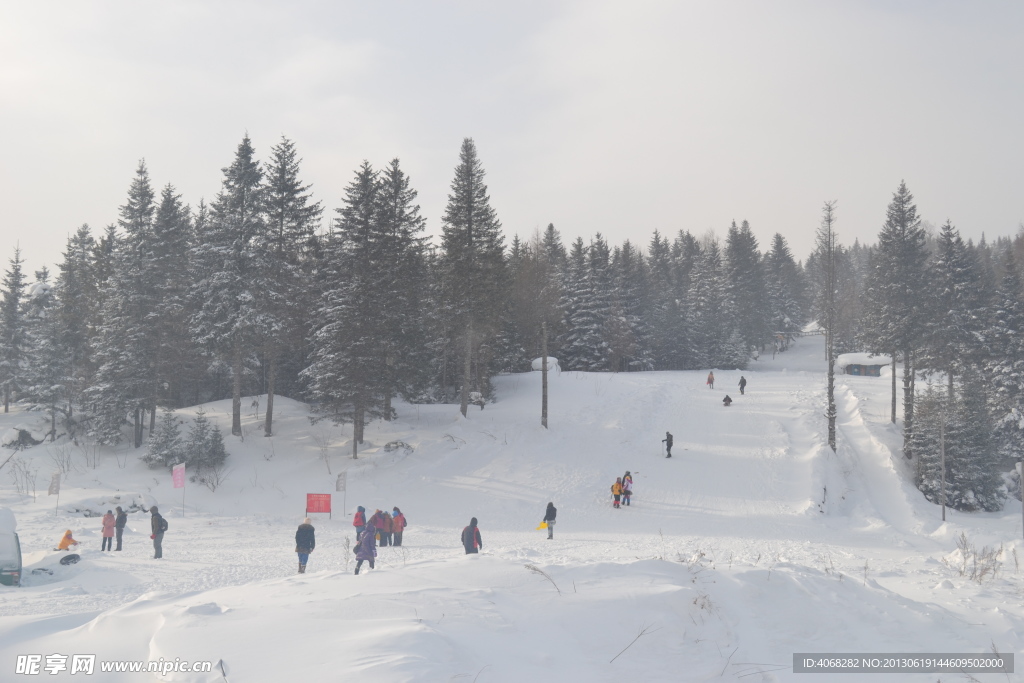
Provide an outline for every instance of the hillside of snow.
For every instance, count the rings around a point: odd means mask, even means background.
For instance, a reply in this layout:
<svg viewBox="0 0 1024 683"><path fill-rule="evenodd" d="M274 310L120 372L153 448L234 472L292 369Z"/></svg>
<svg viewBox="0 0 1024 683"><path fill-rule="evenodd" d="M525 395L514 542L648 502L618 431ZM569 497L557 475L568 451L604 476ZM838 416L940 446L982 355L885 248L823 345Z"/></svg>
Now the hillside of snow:
<svg viewBox="0 0 1024 683"><path fill-rule="evenodd" d="M17 655L96 654L99 661L204 660L217 663L211 673L128 674L95 672L88 680L279 682L284 680L465 681L819 681L791 670L794 652L1017 652L1024 643L1023 578L1017 565L1022 534L1020 505L1011 498L1001 514L941 512L914 489L910 465L902 458L899 426L888 423L888 367L881 378L838 376L839 450L834 455L825 444L823 339L812 336L775 358L763 357L743 372L717 368L715 390L705 386L706 372L551 373L549 430L540 426L540 372L496 378L498 401L463 417L453 405L397 405L399 420L370 424L358 460L351 459L351 428L310 422L306 405L276 397L274 437L262 437L262 401L245 400L244 438L225 437L230 455L225 479L215 492L194 483L173 490L169 471L148 469L126 445L93 453L61 441L37 446L17 456L38 472L36 499L17 492L6 468L0 472L0 504L14 511L26 564L22 588L0 588L0 680L15 680ZM400 507L410 521L402 548L380 547L377 568L353 575L351 514L359 504L368 509ZM100 520L81 511L158 503L170 525L161 561L152 559L148 514L132 512L122 553L100 553ZM318 542L305 575L297 575L293 533L304 515L306 493L333 493L334 516L313 515ZM955 545L961 532L978 549L1002 546L998 574L972 582ZM614 510L608 487L628 469L635 477L633 505ZM68 527L82 544L79 564L60 567L54 546ZM485 544L479 557L463 555L459 532L475 515ZM870 681L971 680L962 674L872 674ZM45 494L51 472L63 457L72 461L58 500ZM44 420L38 413L0 415L0 433ZM553 541L537 529L548 500L559 508ZM229 434L230 400L202 407ZM672 459L664 458L665 431L675 435ZM48 680L78 680L65 671L41 676ZM345 472L347 491L333 491L340 472ZM972 674L978 680L1009 680L1006 675ZM749 381L745 396L735 386L742 374ZM411 448L384 449L397 440ZM198 407L177 411L187 419Z"/></svg>

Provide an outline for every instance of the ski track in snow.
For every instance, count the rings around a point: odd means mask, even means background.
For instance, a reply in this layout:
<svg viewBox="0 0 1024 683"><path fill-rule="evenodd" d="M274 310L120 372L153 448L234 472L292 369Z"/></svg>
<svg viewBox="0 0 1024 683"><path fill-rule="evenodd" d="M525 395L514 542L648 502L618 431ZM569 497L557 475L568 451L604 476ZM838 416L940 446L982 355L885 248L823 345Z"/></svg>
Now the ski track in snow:
<svg viewBox="0 0 1024 683"><path fill-rule="evenodd" d="M452 405L398 406L399 421L369 425L360 460L349 459L351 428L309 424L304 406L279 397L275 437L259 437L259 415L245 414L245 442L229 439L231 472L216 494L188 485L183 518L180 492L171 488L169 475L107 453L97 470L80 464L65 482L59 516L45 494L33 502L4 487L0 499L16 513L27 565L23 589L0 590L0 680L8 680L17 653L94 652L111 659L182 658L224 660L230 681L341 680L368 675L379 681L539 681L812 680L791 672L792 652L982 652L995 645L1005 653L1022 649L1024 587L1011 555L1020 543L1020 512L1012 501L1002 513L968 515L950 512L946 524L913 486L899 447L899 427L887 421L888 379L837 376L838 451L825 444L824 367L820 338L809 338L774 359L761 358L743 373L716 368L716 390L705 387L706 372L552 373L549 430L539 426L539 373L498 377L498 401L463 418ZM162 560L152 560L147 515L131 514L123 553L99 553L99 520L64 513L72 502L117 492L152 495L170 522ZM353 577L351 512L359 503L372 510L399 505L410 519L403 548L380 548L377 569ZM308 492L332 492L338 472L347 472L348 493L334 493L334 518L316 515L317 544L306 575L295 575L294 533ZM1003 573L979 585L946 566L961 530L981 545L1005 545ZM51 548L66 527L83 543L81 564L61 568ZM480 556L463 556L457 536L472 515L479 518L485 546ZM609 486L628 469L634 473L634 504L613 510ZM554 542L535 529L549 499L559 508ZM950 675L878 675L872 681L959 680ZM328 474L313 437L317 432L335 448ZM25 454L45 474L53 466L43 445ZM160 681L222 681L217 675L174 673ZM211 417L229 425L229 401L206 406ZM0 430L37 416L18 413L0 417ZM667 429L676 437L672 459L666 459L660 441ZM416 450L384 452L382 445L404 440ZM735 386L741 373L750 381L745 396ZM27 573L37 567L52 567L53 575ZM609 664L646 627L650 631ZM132 680L108 673L92 680ZM736 400L728 409L720 401L727 392Z"/></svg>

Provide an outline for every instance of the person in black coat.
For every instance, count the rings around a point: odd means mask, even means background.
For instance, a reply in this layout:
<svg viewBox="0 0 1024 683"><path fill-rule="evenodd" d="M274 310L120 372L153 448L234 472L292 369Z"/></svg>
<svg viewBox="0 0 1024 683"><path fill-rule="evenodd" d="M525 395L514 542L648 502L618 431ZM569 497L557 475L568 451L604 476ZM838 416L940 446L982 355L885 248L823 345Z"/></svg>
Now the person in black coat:
<svg viewBox="0 0 1024 683"><path fill-rule="evenodd" d="M557 510L551 501L547 505L545 516L543 520L547 525L548 535L549 540L553 538L553 527L555 524Z"/></svg>
<svg viewBox="0 0 1024 683"><path fill-rule="evenodd" d="M310 518L306 517L303 522L298 527L295 536L296 547L295 551L298 555L298 573L304 573L309 555L315 549L315 528L312 526Z"/></svg>
<svg viewBox="0 0 1024 683"><path fill-rule="evenodd" d="M127 513L123 511L121 507L116 507L115 533L116 539L116 546L115 551L122 551L122 536L127 520Z"/></svg>
<svg viewBox="0 0 1024 683"><path fill-rule="evenodd" d="M733 401L730 396L726 395L723 400L723 403L725 407L729 407Z"/></svg>
<svg viewBox="0 0 1024 683"><path fill-rule="evenodd" d="M463 529L461 537L462 543L465 549L466 554L476 554L482 546L482 538L478 526L478 522L477 518L473 517L469 525Z"/></svg>
<svg viewBox="0 0 1024 683"><path fill-rule="evenodd" d="M670 432L666 432L666 437L662 442L666 444L667 458L672 458L671 450L673 443L673 436Z"/></svg>
<svg viewBox="0 0 1024 683"><path fill-rule="evenodd" d="M745 387L747 384L747 380L742 375L741 377L738 384L740 391L741 395L744 395L745 391Z"/></svg>
<svg viewBox="0 0 1024 683"><path fill-rule="evenodd" d="M168 528L167 522L159 513L158 507L154 505L148 510L151 514L151 526L154 549L154 559L162 559L162 541L164 534Z"/></svg>

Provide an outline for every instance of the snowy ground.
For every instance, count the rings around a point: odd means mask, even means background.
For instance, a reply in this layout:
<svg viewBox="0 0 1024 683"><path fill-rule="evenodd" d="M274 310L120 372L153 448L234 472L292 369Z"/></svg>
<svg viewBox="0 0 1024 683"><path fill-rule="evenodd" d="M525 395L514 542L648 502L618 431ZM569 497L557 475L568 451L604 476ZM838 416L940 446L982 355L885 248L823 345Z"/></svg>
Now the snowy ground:
<svg viewBox="0 0 1024 683"><path fill-rule="evenodd" d="M40 471L37 501L17 495L5 471L0 474L0 504L14 510L27 563L23 588L0 590L0 680L32 680L14 673L18 654L96 654L99 660L209 660L218 664L211 674L96 673L85 680L274 682L290 680L459 681L854 681L967 681L967 674L800 675L792 671L793 652L1018 652L1024 639L1023 578L1016 565L1022 531L1019 504L1012 500L1001 514L947 514L947 522L915 491L901 454L899 428L888 422L889 378L841 377L837 391L840 448L835 455L825 445L822 338L814 336L774 359L765 356L745 372L716 370L716 390L704 386L705 371L610 374L562 373L551 377L550 430L539 426L540 372L497 378L499 401L462 419L455 406L398 406L399 421L372 425L359 460L349 459L351 429L310 424L303 404L277 398L275 437L261 437L258 407L247 410L244 442L229 438L230 473L216 493L189 484L183 501L168 472L148 470L125 447L103 453L95 469L71 446L75 469L64 481L59 512L44 491L60 449L42 444L25 455ZM87 503L106 509L113 495L158 502L170 524L161 561L151 559L147 514L132 514L123 553L100 553L100 520L66 512ZM403 548L381 548L377 569L353 577L351 510L361 504L369 509L401 507L410 520ZM294 532L303 515L306 493L333 493L336 474L347 470L348 492L334 494L335 518L316 514L317 544L306 575L295 575ZM963 531L977 547L1003 545L1001 572L979 583L957 572L956 537ZM53 548L66 527L83 543L82 563L60 568ZM608 487L627 469L633 471L636 495L630 508L612 509ZM485 548L480 556L463 556L457 537L472 515L479 518ZM554 541L536 529L549 499L559 508ZM41 419L36 414L0 416L0 431ZM230 401L204 407L226 429ZM672 460L662 457L664 431L676 435ZM382 446L395 439L416 449L386 453ZM976 680L1022 680L1021 676L973 674ZM317 443L331 443L330 474ZM45 680L78 680L74 675L43 673ZM735 387L741 373L749 380L746 397ZM720 404L726 391L736 400L729 409Z"/></svg>

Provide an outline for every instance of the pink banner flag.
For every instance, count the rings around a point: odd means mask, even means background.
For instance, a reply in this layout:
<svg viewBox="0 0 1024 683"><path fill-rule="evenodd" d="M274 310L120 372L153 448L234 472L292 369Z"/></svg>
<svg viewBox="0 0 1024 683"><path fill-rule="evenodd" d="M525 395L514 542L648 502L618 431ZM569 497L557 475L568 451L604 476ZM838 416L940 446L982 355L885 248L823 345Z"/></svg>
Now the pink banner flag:
<svg viewBox="0 0 1024 683"><path fill-rule="evenodd" d="M175 465L172 469L172 474L173 488L185 488L185 463Z"/></svg>

